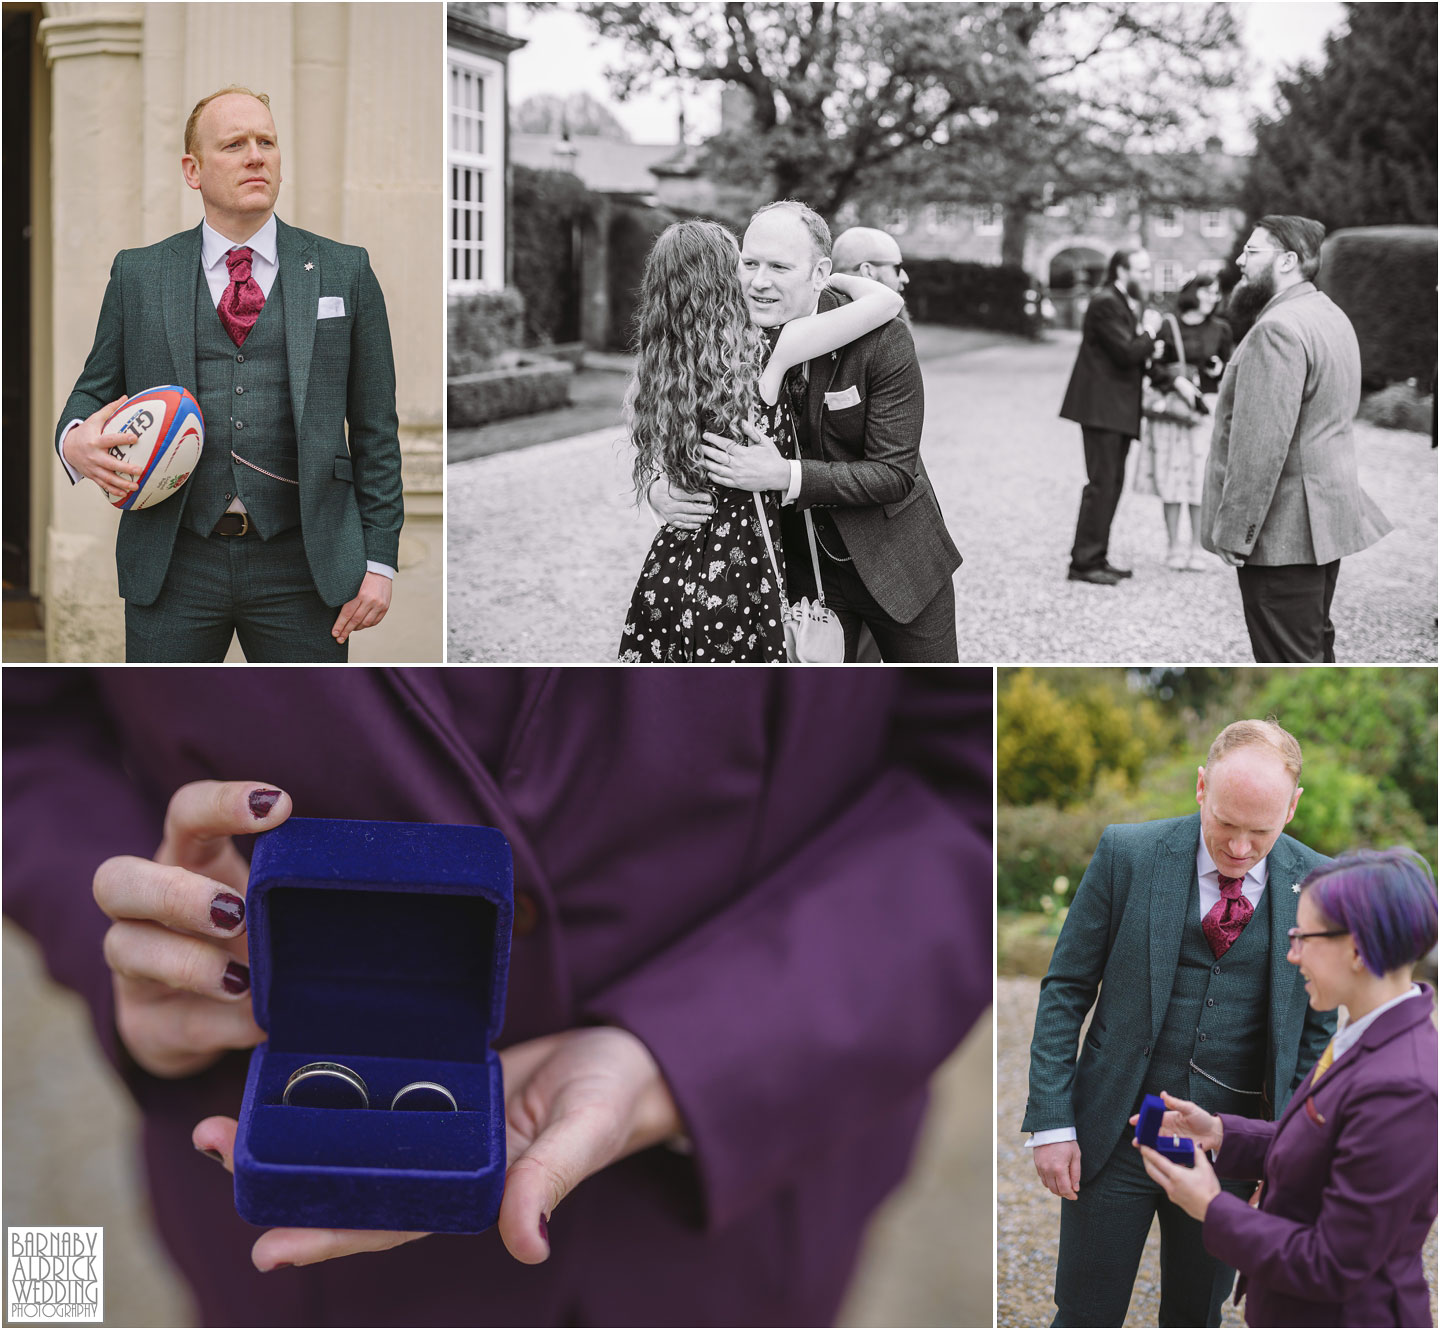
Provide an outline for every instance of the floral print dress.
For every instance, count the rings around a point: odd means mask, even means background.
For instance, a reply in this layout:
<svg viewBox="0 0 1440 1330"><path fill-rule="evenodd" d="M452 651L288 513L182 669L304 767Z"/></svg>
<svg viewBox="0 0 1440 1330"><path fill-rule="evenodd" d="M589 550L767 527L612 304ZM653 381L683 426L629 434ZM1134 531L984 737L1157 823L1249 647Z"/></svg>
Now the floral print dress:
<svg viewBox="0 0 1440 1330"><path fill-rule="evenodd" d="M715 488L716 511L702 528L689 532L662 526L653 540L631 602L620 645L619 661L633 663L730 663L785 662L786 654L783 625L784 587L777 584L752 492L719 487ZM760 495L771 540L783 577L784 565L779 519L780 496L772 491ZM780 445L790 437L784 393L779 404L762 416L759 427Z"/></svg>

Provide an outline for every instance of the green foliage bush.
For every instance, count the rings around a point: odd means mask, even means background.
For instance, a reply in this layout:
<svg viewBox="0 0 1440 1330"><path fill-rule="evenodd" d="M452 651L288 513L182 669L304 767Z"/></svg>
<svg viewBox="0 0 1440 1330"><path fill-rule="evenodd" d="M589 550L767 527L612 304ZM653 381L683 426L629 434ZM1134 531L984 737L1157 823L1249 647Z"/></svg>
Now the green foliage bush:
<svg viewBox="0 0 1440 1330"><path fill-rule="evenodd" d="M1432 434L1435 427L1435 397L1433 392L1423 394L1417 386L1407 382L1393 384L1363 397L1357 418L1383 428Z"/></svg>
<svg viewBox="0 0 1440 1330"><path fill-rule="evenodd" d="M1345 311L1355 328L1361 351L1362 383L1372 389L1413 378L1422 383L1433 383L1437 360L1437 331L1435 308L1437 273L1437 233L1434 227L1380 226L1334 231L1324 242L1318 285Z"/></svg>
<svg viewBox="0 0 1440 1330"><path fill-rule="evenodd" d="M1043 329L1037 286L1019 265L997 265L941 259L907 259L905 266L911 280L905 293L910 315L916 322L993 329L1038 339Z"/></svg>
<svg viewBox="0 0 1440 1330"><path fill-rule="evenodd" d="M547 360L539 363L449 378L447 385L448 419L452 427L472 427L499 420L553 409L567 404L574 370L568 363Z"/></svg>
<svg viewBox="0 0 1440 1330"><path fill-rule="evenodd" d="M523 344L525 309L523 297L513 287L497 291L480 291L452 298L447 304L447 377L466 375L490 369L501 352L518 348Z"/></svg>
<svg viewBox="0 0 1440 1330"><path fill-rule="evenodd" d="M1060 805L1085 797L1092 787L1097 752L1085 717L1080 709L1062 700L1049 683L1030 670L1019 670L1006 676L1000 693L997 723L997 764L999 801L1003 804L1027 805L1043 801Z"/></svg>
<svg viewBox="0 0 1440 1330"><path fill-rule="evenodd" d="M1341 753L1326 748L1307 746L1302 795L1294 818L1286 831L1316 850L1331 856L1356 848L1382 848L1406 843L1435 864L1435 835L1398 789L1388 787L1384 781L1348 763Z"/></svg>

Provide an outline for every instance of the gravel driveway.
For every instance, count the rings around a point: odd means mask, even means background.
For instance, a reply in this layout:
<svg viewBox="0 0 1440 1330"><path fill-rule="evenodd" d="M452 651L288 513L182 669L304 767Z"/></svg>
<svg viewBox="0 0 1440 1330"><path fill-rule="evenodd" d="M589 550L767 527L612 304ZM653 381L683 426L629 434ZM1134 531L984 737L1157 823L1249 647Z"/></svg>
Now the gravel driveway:
<svg viewBox="0 0 1440 1330"><path fill-rule="evenodd" d="M1204 573L1173 573L1164 567L1165 539L1159 501L1126 492L1113 527L1112 561L1135 569L1134 579L1114 589L1066 582L1065 571L1084 474L1078 427L1055 416L1074 355L1077 335L1058 332L1046 343L1011 341L962 350L920 328L927 408L922 450L950 529L966 560L955 580L961 661L974 662L1251 662L1235 574L1214 559ZM629 498L628 446L619 426L502 455L452 463L448 472L450 660L556 662L613 660L629 596L655 528ZM1343 562L1333 612L1340 661L1415 662L1436 660L1436 454L1426 436L1356 424L1363 484L1398 528L1373 548Z"/></svg>
<svg viewBox="0 0 1440 1330"><path fill-rule="evenodd" d="M1000 978L996 982L995 1004L997 1041L996 1094L997 1152L997 1326L1046 1326L1056 1314L1052 1296L1061 1202L1040 1185L1019 1128L1027 1095L1028 1055L1039 991L1038 980L1026 977ZM1159 1290L1159 1224L1152 1227L1125 1322L1125 1326L1155 1326L1158 1322ZM1433 1325L1436 1282L1436 1233L1433 1227L1425 1252L1426 1273L1431 1288ZM1222 1320L1223 1326L1243 1326L1241 1313L1227 1299Z"/></svg>

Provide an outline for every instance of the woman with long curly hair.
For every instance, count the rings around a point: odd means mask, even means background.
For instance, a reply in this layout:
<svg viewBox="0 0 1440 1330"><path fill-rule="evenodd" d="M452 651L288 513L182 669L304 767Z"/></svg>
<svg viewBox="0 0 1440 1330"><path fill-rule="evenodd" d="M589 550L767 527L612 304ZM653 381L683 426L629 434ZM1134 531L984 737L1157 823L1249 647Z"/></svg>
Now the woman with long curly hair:
<svg viewBox="0 0 1440 1330"><path fill-rule="evenodd" d="M714 514L695 532L662 526L649 549L624 628L619 659L628 662L768 662L785 661L783 560L779 526L779 496L711 486L701 461L701 438L705 431L743 440L745 423L776 439L790 438L790 421L781 390L786 371L883 325L900 313L904 299L884 285L860 277L832 275L829 280L852 303L785 323L773 345L752 325L738 276L739 246L730 232L715 222L696 220L673 224L657 239L646 263L637 318L637 365L625 404L635 455L633 473L637 496L644 496L656 477L665 476L676 489L713 492Z"/></svg>

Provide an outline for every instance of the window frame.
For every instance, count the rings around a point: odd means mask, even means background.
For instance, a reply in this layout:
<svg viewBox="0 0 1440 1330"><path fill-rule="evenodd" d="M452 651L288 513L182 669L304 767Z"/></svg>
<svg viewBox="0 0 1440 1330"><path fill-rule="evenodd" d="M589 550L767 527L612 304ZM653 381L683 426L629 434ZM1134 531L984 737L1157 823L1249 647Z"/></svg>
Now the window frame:
<svg viewBox="0 0 1440 1330"><path fill-rule="evenodd" d="M458 294L503 288L505 268L505 182L504 159L507 72L504 63L452 45L447 47L446 100L446 269L447 291ZM479 109L457 104L454 93L457 73L480 81ZM458 147L454 141L457 115L470 117L479 125L478 150ZM456 240L458 204L473 221L481 235ZM465 185L475 184L478 198L457 198L457 176L466 172ZM457 262L456 255L476 255L474 276L452 276L465 267Z"/></svg>

